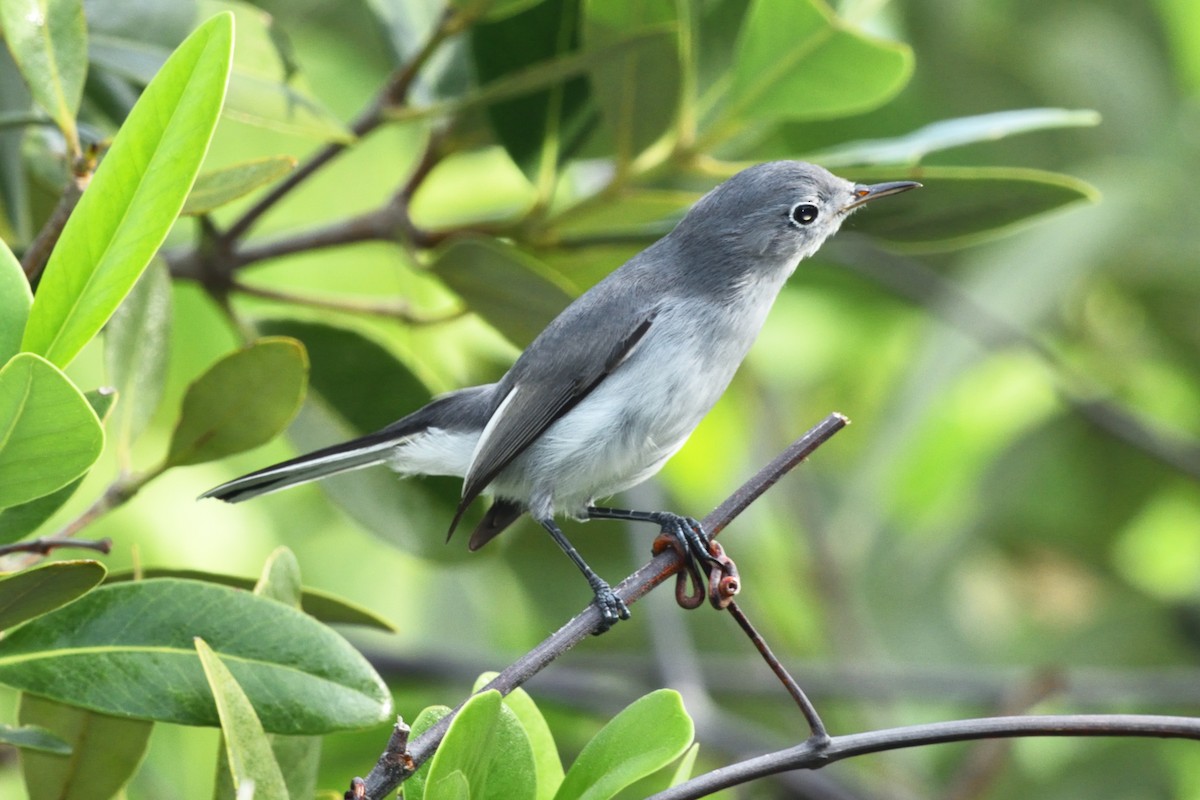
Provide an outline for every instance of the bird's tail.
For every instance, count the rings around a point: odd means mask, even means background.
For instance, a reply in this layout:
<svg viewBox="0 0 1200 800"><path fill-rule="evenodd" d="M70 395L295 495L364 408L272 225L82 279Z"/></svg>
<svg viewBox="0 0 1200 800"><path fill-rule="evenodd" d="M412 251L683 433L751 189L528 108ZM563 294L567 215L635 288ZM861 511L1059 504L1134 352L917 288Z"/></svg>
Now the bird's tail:
<svg viewBox="0 0 1200 800"><path fill-rule="evenodd" d="M234 503L333 475L385 462L393 450L405 440L385 430L319 450L259 470L220 485L202 494L201 498L214 498Z"/></svg>

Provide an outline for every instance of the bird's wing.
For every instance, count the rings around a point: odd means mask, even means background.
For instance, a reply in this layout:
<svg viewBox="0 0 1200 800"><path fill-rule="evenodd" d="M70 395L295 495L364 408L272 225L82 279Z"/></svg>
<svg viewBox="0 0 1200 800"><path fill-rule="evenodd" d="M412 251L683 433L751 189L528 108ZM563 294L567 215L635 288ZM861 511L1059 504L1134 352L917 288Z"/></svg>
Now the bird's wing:
<svg viewBox="0 0 1200 800"><path fill-rule="evenodd" d="M501 385L506 391L483 431L464 482L462 498L450 530L451 534L465 509L513 460L525 450L552 424L579 403L625 360L651 328L656 314L653 308L637 311L627 308L617 308L615 303L593 303L579 313L561 315L519 359ZM600 331L611 330L613 334L594 336L580 335L580 331ZM614 318L624 317L625 324L613 325ZM598 324L589 326L587 317L594 317Z"/></svg>

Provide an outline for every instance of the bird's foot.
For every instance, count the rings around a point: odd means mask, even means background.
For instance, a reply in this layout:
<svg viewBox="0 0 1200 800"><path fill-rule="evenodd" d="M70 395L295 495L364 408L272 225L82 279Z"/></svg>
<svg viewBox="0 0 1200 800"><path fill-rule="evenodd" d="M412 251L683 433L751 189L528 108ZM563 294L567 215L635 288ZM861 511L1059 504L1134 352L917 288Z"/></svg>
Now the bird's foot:
<svg viewBox="0 0 1200 800"><path fill-rule="evenodd" d="M698 520L668 512L654 512L654 522L660 525L662 532L676 540L681 546L683 551L695 566L700 574L707 574L714 568L720 568L720 563L710 550L711 538Z"/></svg>
<svg viewBox="0 0 1200 800"><path fill-rule="evenodd" d="M594 593L594 603L601 613L601 620L592 635L599 635L607 631L620 620L630 619L631 612L625 603L603 579L598 579L592 586Z"/></svg>

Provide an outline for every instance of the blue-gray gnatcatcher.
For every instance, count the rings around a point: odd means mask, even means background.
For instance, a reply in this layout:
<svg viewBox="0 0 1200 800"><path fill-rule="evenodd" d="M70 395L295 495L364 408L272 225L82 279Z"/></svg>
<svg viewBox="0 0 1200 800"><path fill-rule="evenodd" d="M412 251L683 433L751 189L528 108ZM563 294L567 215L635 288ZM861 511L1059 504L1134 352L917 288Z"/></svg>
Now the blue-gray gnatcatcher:
<svg viewBox="0 0 1200 800"><path fill-rule="evenodd" d="M468 505L486 490L496 498L470 539L469 548L477 550L526 512L541 523L587 578L603 618L599 631L630 615L626 606L578 554L554 521L556 513L578 519L617 518L654 522L696 551L694 522L667 512L634 512L596 507L593 502L648 479L678 450L723 392L755 339L779 291L802 259L812 255L855 209L872 200L920 186L909 181L856 185L812 164L782 161L758 165L740 172L702 197L670 232L578 298L544 329L499 382L448 393L378 432L271 466L219 486L202 495L236 502L345 471L383 462L401 475L451 475L465 478L451 533Z"/></svg>

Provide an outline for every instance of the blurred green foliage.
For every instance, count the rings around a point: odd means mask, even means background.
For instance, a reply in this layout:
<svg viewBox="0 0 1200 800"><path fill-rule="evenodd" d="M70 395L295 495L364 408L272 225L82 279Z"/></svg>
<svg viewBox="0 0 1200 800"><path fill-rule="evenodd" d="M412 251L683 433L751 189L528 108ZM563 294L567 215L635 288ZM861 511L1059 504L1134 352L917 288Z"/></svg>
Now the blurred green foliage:
<svg viewBox="0 0 1200 800"><path fill-rule="evenodd" d="M86 2L86 63L78 44L77 3L53 0L50 31L19 30L26 3L1 0L8 52L0 52L0 235L25 258L83 158L104 147L168 56L198 24L224 10L236 16L236 47L226 101L189 207L160 252L175 281L157 265L132 289L158 239L129 241L138 258L117 264L115 289L69 294L47 268L42 318L71 321L72 346L53 358L49 332L24 343L66 369L44 379L68 390L90 436L103 424L108 442L94 466L70 464L29 503L0 510L0 543L87 522L81 537L114 539L109 569L192 570L187 578L147 578L142 589L103 588L28 624L27 642L101 598L180 585L180 602L212 590L210 572L250 579L281 543L293 549L317 617L394 620L396 634L346 630L372 656L404 718L466 696L477 673L511 662L588 601L575 572L539 530L524 524L469 559L461 542L442 543L459 487L453 479L398 483L386 470L364 471L233 508L192 498L221 480L399 418L439 391L495 379L555 311L661 233L702 192L750 161L815 157L849 179L919 178L927 187L908 202L862 212L791 280L731 390L658 480L621 501L701 515L830 409L855 423L743 515L721 538L746 584L741 601L838 733L923 721L1029 710L1196 711L1200 645L1200 233L1188 206L1200 164L1200 18L1193 2L880 0L779 0L455 2L449 17L438 0ZM635 618L561 659L530 685L568 765L616 711L662 685L678 689L696 725L697 772L797 741L802 722L734 626L707 608L686 615L661 591L634 608ZM826 780L854 796L1178 798L1197 791L1192 743L1045 740L898 751L750 787L745 797L818 796ZM184 404L191 385L214 386L263 334L304 342L310 369L307 400L285 435L247 454L164 470L182 407L197 431L212 423L216 400ZM80 724L111 725L127 746L87 786L127 786L127 798L208 798L230 786L214 778L216 730L114 718L1 690L0 723L44 726L71 743ZM600 522L567 532L603 576L616 580L644 561L653 532ZM338 792L375 762L387 727L323 737L317 787ZM251 386L221 418L239 424L262 408L280 429L305 383L299 347L278 341L289 383L274 400ZM16 353L29 304L11 260L0 257L0 358ZM225 237L298 164L331 146L347 148L231 238ZM423 66L364 136L359 114L417 58ZM192 180L176 158L177 177L149 218L165 235ZM56 584L29 617L84 593L90 568L61 567L75 585ZM0 759L0 797L27 797L16 759ZM53 260L99 269L74 235ZM62 755L20 756L51 787ZM112 384L121 390L112 414L80 390ZM214 457L259 444L239 431ZM227 622L251 625L252 595ZM70 62L55 84L44 58ZM91 338L132 288L104 336ZM135 203L133 185L107 200Z"/></svg>

